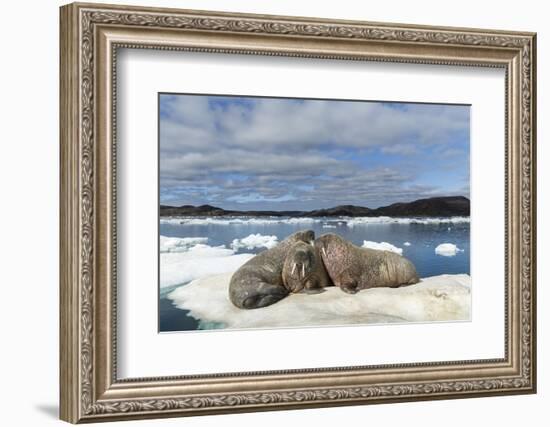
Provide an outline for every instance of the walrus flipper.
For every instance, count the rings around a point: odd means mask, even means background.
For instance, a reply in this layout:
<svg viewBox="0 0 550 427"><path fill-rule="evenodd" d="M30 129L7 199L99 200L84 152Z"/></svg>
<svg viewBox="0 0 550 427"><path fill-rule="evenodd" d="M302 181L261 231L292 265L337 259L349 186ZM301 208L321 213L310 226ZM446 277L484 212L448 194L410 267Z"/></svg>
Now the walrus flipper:
<svg viewBox="0 0 550 427"><path fill-rule="evenodd" d="M359 290L358 285L358 281L354 278L352 276L349 272L345 272L341 274L341 276L338 285L343 292L350 294L354 294L358 292Z"/></svg>
<svg viewBox="0 0 550 427"><path fill-rule="evenodd" d="M253 286L248 287L247 292L231 295L231 300L234 305L240 308L249 309L262 308L274 304L287 296L288 292L284 287L270 284L265 282L258 281L258 283Z"/></svg>
<svg viewBox="0 0 550 427"><path fill-rule="evenodd" d="M285 298L289 294L286 292L282 292L280 287L270 285L274 288L273 293L261 294L253 295L246 298L243 302L244 308L249 309L260 308L268 306L273 304Z"/></svg>

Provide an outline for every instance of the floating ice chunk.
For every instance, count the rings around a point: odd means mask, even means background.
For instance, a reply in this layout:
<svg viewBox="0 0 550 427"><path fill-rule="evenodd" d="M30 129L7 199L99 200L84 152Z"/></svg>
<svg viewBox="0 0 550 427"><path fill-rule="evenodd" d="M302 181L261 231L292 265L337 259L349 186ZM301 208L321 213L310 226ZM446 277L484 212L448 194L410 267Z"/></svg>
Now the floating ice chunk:
<svg viewBox="0 0 550 427"><path fill-rule="evenodd" d="M403 245L406 246L411 246L411 243L407 241L408 242L404 242Z"/></svg>
<svg viewBox="0 0 550 427"><path fill-rule="evenodd" d="M333 224L330 224L326 223L322 225L322 228L337 228L337 226Z"/></svg>
<svg viewBox="0 0 550 427"><path fill-rule="evenodd" d="M235 251L224 246L213 247L205 244L198 244L188 249L186 252L169 252L160 254L160 287L162 288L178 284L189 282L196 279L218 274L222 273L233 272L239 268L239 267L255 255L251 254L235 254Z"/></svg>
<svg viewBox="0 0 550 427"><path fill-rule="evenodd" d="M221 323L226 328L259 328L292 327L355 324L400 323L438 321L470 321L471 305L471 283L470 276L466 274L433 276L421 280L418 284L397 288L375 288L363 290L353 295L342 292L338 287L329 287L317 294L293 294L274 304L260 309L250 310L239 309L232 305L228 298L228 289L231 273L196 280L187 285L182 286L167 294L178 308L189 310L191 315L200 320L202 325L215 324L218 328Z"/></svg>
<svg viewBox="0 0 550 427"><path fill-rule="evenodd" d="M455 244L449 243L445 243L438 245L435 249L435 253L438 255L450 257L450 256L454 256L459 252L463 252L463 250L458 248Z"/></svg>
<svg viewBox="0 0 550 427"><path fill-rule="evenodd" d="M208 239L207 237L187 237L183 238L175 237L167 237L161 235L159 245L161 253L170 252L186 252L192 247L198 244L203 244L207 243Z"/></svg>
<svg viewBox="0 0 550 427"><path fill-rule="evenodd" d="M470 217L447 217L425 218L405 218L381 216L379 217L363 217L351 218L347 220L347 226L350 227L374 224L388 224L392 223L405 224L439 224L450 223L454 224L463 223L470 223Z"/></svg>
<svg viewBox="0 0 550 427"><path fill-rule="evenodd" d="M256 234L251 234L245 238L239 239L234 239L231 246L233 250L237 251L242 248L251 249L264 247L268 249L272 248L276 246L278 242L277 236L273 235L262 235L258 233Z"/></svg>
<svg viewBox="0 0 550 427"><path fill-rule="evenodd" d="M400 255L402 255L403 251L403 249L386 242L379 242L381 243L370 241L366 241L366 239L363 243L362 247L367 248L378 250L382 250L394 252Z"/></svg>

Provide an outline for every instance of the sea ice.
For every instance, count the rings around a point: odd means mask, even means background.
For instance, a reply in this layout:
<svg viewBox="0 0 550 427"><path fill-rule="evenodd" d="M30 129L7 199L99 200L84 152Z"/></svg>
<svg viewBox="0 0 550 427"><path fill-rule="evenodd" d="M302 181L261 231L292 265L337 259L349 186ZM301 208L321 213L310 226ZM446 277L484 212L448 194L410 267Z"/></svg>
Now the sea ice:
<svg viewBox="0 0 550 427"><path fill-rule="evenodd" d="M239 239L234 239L231 246L236 252L241 248L251 249L264 247L268 249L272 248L276 246L278 242L277 236L273 235L262 235L258 233L256 234L251 234L245 238Z"/></svg>
<svg viewBox="0 0 550 427"><path fill-rule="evenodd" d="M232 217L214 218L208 217L204 218L198 217L165 217L160 219L160 224L185 225L258 225L281 224L302 224L306 225L320 222L322 220L318 219L305 217L301 218L260 217Z"/></svg>
<svg viewBox="0 0 550 427"><path fill-rule="evenodd" d="M186 252L192 247L198 244L203 244L207 243L208 239L207 237L187 237L183 238L175 237L167 237L160 235L160 253L171 252Z"/></svg>
<svg viewBox="0 0 550 427"><path fill-rule="evenodd" d="M316 294L293 294L270 306L259 309L249 310L239 309L232 305L228 298L228 288L232 272L219 275L206 277L177 288L168 294L178 308L190 310L191 315L205 324L211 323L222 324L227 328L255 328L296 327L330 325L421 322L436 321L461 321L470 320L471 300L471 284L470 275L464 274L435 276L422 279L418 284L396 288L375 288L363 290L353 295L342 292L338 287L329 287Z"/></svg>
<svg viewBox="0 0 550 427"><path fill-rule="evenodd" d="M406 224L435 224L450 223L454 224L463 223L470 223L470 217L450 217L420 218L405 218L381 216L379 217L360 217L347 219L347 226L350 227L373 224L387 224L391 223Z"/></svg>
<svg viewBox="0 0 550 427"><path fill-rule="evenodd" d="M408 242L404 242L403 245L406 246L411 246L411 243L407 241Z"/></svg>
<svg viewBox="0 0 550 427"><path fill-rule="evenodd" d="M227 272L232 272L236 270L247 261L255 255L251 254L235 254L235 251L224 246L215 247L203 244L198 244L188 249L186 252L168 252L160 254L160 287L162 288L191 281L200 278Z"/></svg>
<svg viewBox="0 0 550 427"><path fill-rule="evenodd" d="M450 257L451 256L455 256L458 252L462 252L463 250L458 248L455 244L449 243L445 243L438 245L435 249L435 253L438 255Z"/></svg>
<svg viewBox="0 0 550 427"><path fill-rule="evenodd" d="M293 218L269 217L163 217L159 220L161 224L181 225L265 225L280 224L301 225L316 224L327 220L325 219L306 217ZM373 224L389 224L393 223L404 224L449 224L470 223L470 217L443 217L427 218L423 217L413 218L405 218L381 216L379 217L337 217L339 226L346 224L350 227Z"/></svg>
<svg viewBox="0 0 550 427"><path fill-rule="evenodd" d="M402 255L403 251L403 249L386 242L380 242L368 241L364 240L363 243L362 247L364 248L368 248L378 250L382 250L394 252L400 255Z"/></svg>

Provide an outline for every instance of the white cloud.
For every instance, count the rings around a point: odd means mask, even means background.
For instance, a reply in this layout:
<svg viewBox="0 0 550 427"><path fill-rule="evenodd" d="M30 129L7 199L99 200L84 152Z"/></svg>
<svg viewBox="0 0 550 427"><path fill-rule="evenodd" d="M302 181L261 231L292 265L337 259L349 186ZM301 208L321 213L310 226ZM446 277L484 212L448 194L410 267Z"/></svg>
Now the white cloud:
<svg viewBox="0 0 550 427"><path fill-rule="evenodd" d="M285 150L300 151L308 147L315 147L322 141L337 141L340 145L357 147L376 146L395 146L404 147L411 144L443 144L458 133L469 132L469 112L467 107L440 105L414 104L404 109L390 108L387 103L366 102L302 101L284 99L250 98L248 102L252 107L246 107L237 102L228 104L226 108L209 108L208 98L203 96L175 96L166 100L170 114L167 122L178 123L199 134L199 129L204 137L208 134L219 143L230 146L263 150L275 146L285 146ZM169 139L174 137L181 142L180 133L172 135L167 131L165 143L171 147ZM196 144L191 138L182 144ZM202 147L208 152L211 147Z"/></svg>
<svg viewBox="0 0 550 427"><path fill-rule="evenodd" d="M239 201L248 201L248 208L291 209L327 207L337 204L361 204L374 207L387 203L437 195L449 195L450 186L435 179L432 185L419 184L416 180L423 170L445 170L454 167L467 178L467 150L461 158L462 147L456 147L456 141L468 141L469 127L469 108L453 106L410 104L403 108L394 108L386 103L360 102L305 101L282 99L213 97L180 95L163 97L161 106L160 143L161 200L194 204L203 203L216 203L228 208L238 208ZM414 159L409 162L384 162L376 153ZM465 185L461 182L452 189Z"/></svg>

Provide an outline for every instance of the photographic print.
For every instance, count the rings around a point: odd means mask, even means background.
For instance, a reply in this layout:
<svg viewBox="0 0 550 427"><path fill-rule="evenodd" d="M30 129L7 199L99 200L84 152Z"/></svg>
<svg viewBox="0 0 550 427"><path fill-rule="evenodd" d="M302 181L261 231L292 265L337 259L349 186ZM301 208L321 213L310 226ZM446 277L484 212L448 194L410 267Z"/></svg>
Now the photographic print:
<svg viewBox="0 0 550 427"><path fill-rule="evenodd" d="M470 321L471 308L470 242L470 105L375 101L160 93L158 97L159 125L159 332L223 329L244 329L460 321Z"/></svg>

